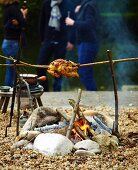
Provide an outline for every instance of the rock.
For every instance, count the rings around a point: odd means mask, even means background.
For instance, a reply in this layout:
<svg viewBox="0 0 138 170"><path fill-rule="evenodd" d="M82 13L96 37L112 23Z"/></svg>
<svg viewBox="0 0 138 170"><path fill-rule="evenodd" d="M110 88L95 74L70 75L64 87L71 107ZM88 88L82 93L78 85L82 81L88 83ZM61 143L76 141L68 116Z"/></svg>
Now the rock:
<svg viewBox="0 0 138 170"><path fill-rule="evenodd" d="M92 156L96 154L92 151L82 150L78 150L74 153L81 156Z"/></svg>
<svg viewBox="0 0 138 170"><path fill-rule="evenodd" d="M99 149L100 147L98 143L94 141L90 140L84 140L82 141L81 141L77 143L74 145L74 149L78 150L79 149L88 150L89 151L93 149Z"/></svg>
<svg viewBox="0 0 138 170"><path fill-rule="evenodd" d="M47 156L65 155L69 154L72 150L74 145L68 138L60 134L52 133L45 133L47 134L41 133L43 134L38 135L34 141L34 149L41 153L42 153Z"/></svg>
<svg viewBox="0 0 138 170"><path fill-rule="evenodd" d="M117 137L113 135L104 134L100 134L93 137L94 142L95 141L99 144L102 150L102 152L105 152L117 149L119 142L118 138Z"/></svg>
<svg viewBox="0 0 138 170"><path fill-rule="evenodd" d="M100 148L98 149L99 148L90 150L91 151L96 154L97 154L101 153L101 149Z"/></svg>

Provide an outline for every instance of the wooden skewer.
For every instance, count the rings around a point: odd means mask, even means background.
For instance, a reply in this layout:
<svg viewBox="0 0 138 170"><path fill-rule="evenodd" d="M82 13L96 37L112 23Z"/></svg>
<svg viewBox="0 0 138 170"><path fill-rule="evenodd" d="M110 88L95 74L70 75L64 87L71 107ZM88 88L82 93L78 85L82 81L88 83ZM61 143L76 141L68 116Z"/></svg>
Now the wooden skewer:
<svg viewBox="0 0 138 170"><path fill-rule="evenodd" d="M16 64L16 66L26 66L30 67L43 68L48 68L48 65L35 65L20 61L20 64ZM108 61L101 61L97 62L84 64L79 64L79 67L94 66L94 65L107 64L110 62ZM124 58L126 59L122 59L112 60L113 64L121 62L136 61L138 60L138 58ZM5 59L10 60L14 62L16 62L16 60L12 58L10 58L0 55L0 57ZM0 66L15 66L15 64L0 64Z"/></svg>
<svg viewBox="0 0 138 170"><path fill-rule="evenodd" d="M46 68L47 70L48 66L49 65L34 65L26 63L27 64L15 64L17 65L16 66L23 67L29 67L42 68ZM0 64L0 66L4 66L2 67L8 66L13 67L16 65L13 64Z"/></svg>
<svg viewBox="0 0 138 170"><path fill-rule="evenodd" d="M43 68L48 68L48 65L35 65L31 64L21 61L19 62L21 63L16 64L16 65L17 66L23 66L34 67L38 68L36 67ZM16 63L17 60L16 60L11 57L7 57L0 55L0 57L5 59L7 60L14 61L12 62ZM0 66L15 66L15 65L15 64L4 64L0 64Z"/></svg>
<svg viewBox="0 0 138 170"><path fill-rule="evenodd" d="M94 65L107 64L110 62L108 61L102 61L98 62L90 63L84 64L80 64L80 67L93 66ZM134 61L138 60L138 58L126 58L124 59L112 60L113 64L116 63L121 62Z"/></svg>

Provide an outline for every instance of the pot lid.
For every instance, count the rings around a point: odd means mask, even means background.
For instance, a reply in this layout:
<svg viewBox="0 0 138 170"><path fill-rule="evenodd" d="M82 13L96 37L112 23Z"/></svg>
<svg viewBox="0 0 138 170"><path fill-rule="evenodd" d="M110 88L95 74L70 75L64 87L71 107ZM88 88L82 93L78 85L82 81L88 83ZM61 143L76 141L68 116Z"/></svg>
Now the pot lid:
<svg viewBox="0 0 138 170"><path fill-rule="evenodd" d="M38 76L35 74L20 74L19 73L20 77L27 78L36 78Z"/></svg>

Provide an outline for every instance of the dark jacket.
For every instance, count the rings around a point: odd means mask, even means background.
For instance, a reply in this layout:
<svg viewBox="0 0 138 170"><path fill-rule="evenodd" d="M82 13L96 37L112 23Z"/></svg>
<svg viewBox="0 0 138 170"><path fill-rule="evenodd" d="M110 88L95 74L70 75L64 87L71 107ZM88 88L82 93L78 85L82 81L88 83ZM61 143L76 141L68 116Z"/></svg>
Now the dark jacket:
<svg viewBox="0 0 138 170"><path fill-rule="evenodd" d="M94 0L83 0L81 3L81 7L78 13L77 12L76 20L74 26L76 28L77 32L77 41L78 43L83 42L87 42L98 43L97 32L98 15L98 12L97 7Z"/></svg>
<svg viewBox="0 0 138 170"><path fill-rule="evenodd" d="M74 18L74 9L71 3L67 0L63 0L59 6L60 10L62 16L60 21L60 31L56 31L54 27L47 26L50 18L51 10L51 5L50 7L51 0L44 0L43 4L42 5L41 13L40 18L40 25L39 30L40 34L40 38L43 43L44 40L53 41L63 41L67 42L68 41L72 43L76 42L75 41L75 30L72 28L66 26L65 23L65 18L67 17L68 13L68 11L73 18Z"/></svg>
<svg viewBox="0 0 138 170"><path fill-rule="evenodd" d="M20 38L21 31L24 27L25 28L26 23L25 19L24 19L22 14L20 10L18 2L15 2L12 4L4 6L4 38L10 40L19 40ZM17 20L19 24L18 26L14 26L12 23L12 20L15 19Z"/></svg>

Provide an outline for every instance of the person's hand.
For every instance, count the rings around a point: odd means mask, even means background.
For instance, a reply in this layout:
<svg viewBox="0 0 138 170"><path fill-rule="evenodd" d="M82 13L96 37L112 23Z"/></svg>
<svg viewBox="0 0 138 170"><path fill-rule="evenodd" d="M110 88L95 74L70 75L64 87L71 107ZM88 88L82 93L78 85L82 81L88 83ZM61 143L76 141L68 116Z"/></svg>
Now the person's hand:
<svg viewBox="0 0 138 170"><path fill-rule="evenodd" d="M68 26L73 26L75 22L74 20L68 17L65 19L65 24Z"/></svg>
<svg viewBox="0 0 138 170"><path fill-rule="evenodd" d="M24 9L22 8L20 9L22 13L24 18L26 18L26 17L28 13L28 9L26 8Z"/></svg>
<svg viewBox="0 0 138 170"><path fill-rule="evenodd" d="M67 43L66 49L69 51L72 51L74 49L74 45L72 43L68 42Z"/></svg>
<svg viewBox="0 0 138 170"><path fill-rule="evenodd" d="M15 18L14 20L13 18L12 23L14 26L18 26L19 24L19 23Z"/></svg>

